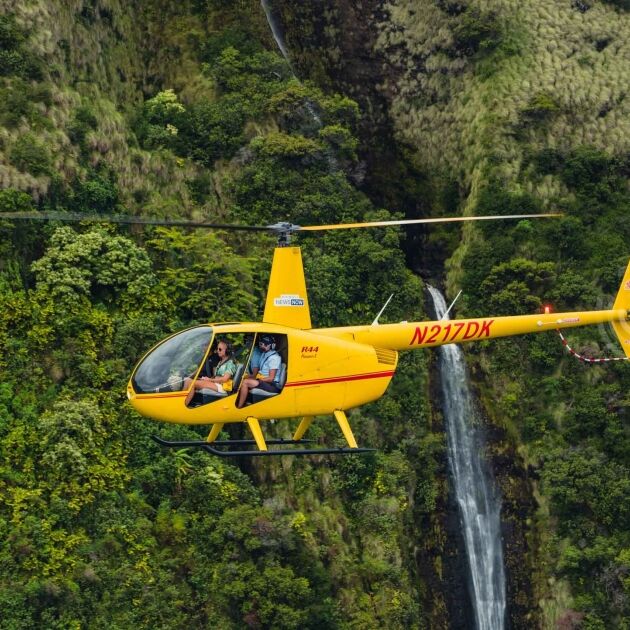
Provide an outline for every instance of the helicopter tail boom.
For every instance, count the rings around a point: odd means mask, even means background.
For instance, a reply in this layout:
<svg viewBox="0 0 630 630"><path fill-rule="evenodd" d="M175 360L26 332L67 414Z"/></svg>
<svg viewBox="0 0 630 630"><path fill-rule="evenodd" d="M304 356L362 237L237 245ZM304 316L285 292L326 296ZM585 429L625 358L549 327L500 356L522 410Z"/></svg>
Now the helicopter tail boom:
<svg viewBox="0 0 630 630"><path fill-rule="evenodd" d="M629 311L624 308L599 311L590 311L509 316L504 317L449 320L378 325L328 329L318 329L316 333L334 336L344 336L351 335L355 341L381 348L396 350L411 350L454 343L466 343L510 336L591 325L610 322L618 329L624 330L624 339L630 337ZM627 350L629 344L625 344L623 348Z"/></svg>

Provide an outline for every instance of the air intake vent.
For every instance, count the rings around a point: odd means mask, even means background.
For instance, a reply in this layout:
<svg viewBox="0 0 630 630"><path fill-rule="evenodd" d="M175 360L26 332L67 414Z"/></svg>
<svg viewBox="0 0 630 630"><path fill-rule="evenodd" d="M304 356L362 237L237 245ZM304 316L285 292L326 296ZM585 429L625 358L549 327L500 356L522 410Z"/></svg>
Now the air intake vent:
<svg viewBox="0 0 630 630"><path fill-rule="evenodd" d="M396 365L397 361L398 354L396 351L388 349L375 348L376 355L379 363L390 365Z"/></svg>

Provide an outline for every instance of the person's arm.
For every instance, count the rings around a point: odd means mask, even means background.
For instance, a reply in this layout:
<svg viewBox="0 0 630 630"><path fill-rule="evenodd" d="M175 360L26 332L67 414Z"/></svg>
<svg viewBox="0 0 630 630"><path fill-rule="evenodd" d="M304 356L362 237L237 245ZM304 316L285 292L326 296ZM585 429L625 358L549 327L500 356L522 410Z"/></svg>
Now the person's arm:
<svg viewBox="0 0 630 630"><path fill-rule="evenodd" d="M221 384L224 383L233 378L233 377L236 372L236 368L233 363L231 365L227 366L224 374L220 376L215 376L212 380L213 382Z"/></svg>
<svg viewBox="0 0 630 630"><path fill-rule="evenodd" d="M275 369L270 369L269 374L269 375L265 377L261 376L257 376L256 379L261 382L273 382L276 374L277 373L277 369L273 368Z"/></svg>

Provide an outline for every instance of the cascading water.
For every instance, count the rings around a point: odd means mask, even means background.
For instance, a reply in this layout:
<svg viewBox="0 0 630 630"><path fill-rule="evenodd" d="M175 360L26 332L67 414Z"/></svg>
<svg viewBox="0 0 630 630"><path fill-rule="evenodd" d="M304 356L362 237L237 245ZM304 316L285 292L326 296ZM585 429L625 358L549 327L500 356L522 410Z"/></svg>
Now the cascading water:
<svg viewBox="0 0 630 630"><path fill-rule="evenodd" d="M460 515L471 576L471 596L475 610L476 626L478 630L500 630L504 628L505 604L505 579L500 534L500 501L495 492L492 477L480 456L480 439L471 422L475 412L467 382L467 377L462 353L457 345L441 346L440 368L445 401L444 405L450 468L453 476L456 497L460 510ZM277 45L293 74L295 74L284 40L282 30L268 0L261 0L261 4ZM436 289L428 287L439 319L447 310L443 297ZM311 104L307 102L306 107L316 124L321 127L321 120ZM329 158L330 166L336 168L335 158Z"/></svg>
<svg viewBox="0 0 630 630"><path fill-rule="evenodd" d="M261 0L261 5L264 11L275 41L280 51L288 65L293 75L297 77L287 50L282 29L276 16L272 8L267 0ZM323 125L321 119L310 102L306 101L305 106L307 110L319 128Z"/></svg>
<svg viewBox="0 0 630 630"><path fill-rule="evenodd" d="M272 10L267 0L261 0L261 5L264 11L275 41L285 60L291 69L291 72L295 75L284 41L284 36L277 20L274 15Z"/></svg>
<svg viewBox="0 0 630 630"><path fill-rule="evenodd" d="M474 422L476 413L468 383L468 379L462 352L458 345L449 344L440 347L439 363L444 401L444 416L446 425L449 465L458 506L470 572L470 587L477 630L499 630L504 628L506 600L506 590L500 527L500 499L496 491L492 474L481 455L483 442ZM446 303L441 293L433 287L428 287L438 318L448 319Z"/></svg>

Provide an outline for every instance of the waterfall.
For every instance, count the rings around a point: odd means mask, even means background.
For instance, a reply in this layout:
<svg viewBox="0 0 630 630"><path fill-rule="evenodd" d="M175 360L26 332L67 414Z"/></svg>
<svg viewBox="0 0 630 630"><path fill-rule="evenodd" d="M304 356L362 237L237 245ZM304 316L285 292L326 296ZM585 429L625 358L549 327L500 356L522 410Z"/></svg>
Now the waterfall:
<svg viewBox="0 0 630 630"><path fill-rule="evenodd" d="M272 9L269 4L268 0L261 0L261 5L264 11L275 41L280 51L295 77L295 73L292 66L284 40L284 36L279 23L274 14Z"/></svg>
<svg viewBox="0 0 630 630"><path fill-rule="evenodd" d="M500 501L491 471L482 457L483 441L475 421L477 415L470 390L462 349L457 345L450 344L440 347L439 363L444 403L444 415L446 427L449 465L458 507L470 572L469 586L473 603L477 630L499 630L504 628L506 600L506 589L501 540ZM436 288L428 287L438 318L443 318L447 308L442 294Z"/></svg>
<svg viewBox="0 0 630 630"><path fill-rule="evenodd" d="M277 18L268 0L261 0L261 5L264 11L275 41L290 70L294 77L298 78L293 67L284 39L283 31ZM306 109L315 122L318 127L322 127L322 121L312 104L307 100L305 104Z"/></svg>

